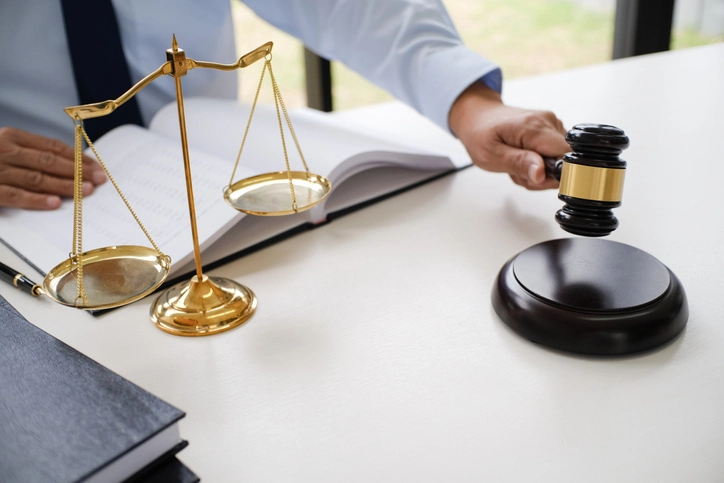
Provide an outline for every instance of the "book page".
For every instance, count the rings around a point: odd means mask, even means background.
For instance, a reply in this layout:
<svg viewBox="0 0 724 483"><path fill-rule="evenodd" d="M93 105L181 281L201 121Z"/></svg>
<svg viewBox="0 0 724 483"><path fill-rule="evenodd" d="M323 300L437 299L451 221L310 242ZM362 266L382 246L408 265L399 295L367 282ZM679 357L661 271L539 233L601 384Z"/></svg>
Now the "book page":
<svg viewBox="0 0 724 483"><path fill-rule="evenodd" d="M385 102L352 109L327 113L311 110L305 111L305 115L324 115L339 128L343 128L366 133L371 136L384 137L393 136L396 143L432 153L443 153L449 157L458 169L473 165L470 157L461 141L456 138L448 131L441 128L409 106L398 101Z"/></svg>
<svg viewBox="0 0 724 483"><path fill-rule="evenodd" d="M323 203L312 208L312 219L324 220L326 215L333 214L375 199L399 192L399 191L448 172L450 170L430 171L412 170L400 167L391 167L386 165L381 167L372 167L345 179L339 186L338 190L333 191Z"/></svg>
<svg viewBox="0 0 724 483"><path fill-rule="evenodd" d="M129 125L119 127L102 137L95 143L96 149L137 215L161 250L172 258L173 268L193 258L193 243L191 234L189 209L181 144L179 140L161 137L137 126ZM72 247L73 221L73 199L66 199L58 210L48 211L21 210L4 208L0 210L3 232L0 237L45 273L67 258ZM202 248L210 244L245 215L226 205L222 195L231 162L191 148L190 156L199 240ZM152 246L128 210L111 183L107 181L83 200L83 251L114 245L131 245ZM250 174L242 170L242 175Z"/></svg>
<svg viewBox="0 0 724 483"><path fill-rule="evenodd" d="M439 153L396 142L392 139L357 131L352 128L335 126L334 117L309 109L297 109L289 113L296 138L310 171L326 177L332 182L334 197L344 207L360 201L359 190L347 200L342 193L335 193L335 187L340 186L350 177L365 170L387 167L406 168L390 178L395 183L369 183L369 193L362 197L368 199L419 181L421 177L428 177L457 168L448 157ZM242 142L251 110L251 105L218 99L192 98L185 101L185 107L189 144L235 163ZM285 127L284 144L281 137L277 113L273 105L258 104L255 109L240 159L240 165L257 174L285 170L284 146L287 153L292 170L305 170L292 135L282 115L282 122ZM175 106L171 105L161 110L155 117L150 130L172 137L178 129ZM323 202L310 212L310 220L316 223L324 220L327 208ZM403 175L409 171L409 180ZM241 179L238 175L234 181Z"/></svg>
<svg viewBox="0 0 724 483"><path fill-rule="evenodd" d="M396 142L393 137L374 136L348 127L338 127L329 115L311 109L301 108L288 112L302 152L310 170L327 177L346 159L367 151L392 152L421 155L417 162L407 162L409 168L430 169L430 162L424 158L429 154L444 158L443 153ZM234 163L238 154L251 110L250 105L228 100L204 98L190 98L185 101L186 122L189 145ZM284 153L277 114L274 105L258 104L255 109L239 164L257 173L285 170ZM150 126L150 130L174 138L178 137L178 122L175 104L170 104L157 113ZM282 115L285 142L292 169L303 170L303 166L293 138ZM438 159L432 164L437 168L452 167L451 160Z"/></svg>

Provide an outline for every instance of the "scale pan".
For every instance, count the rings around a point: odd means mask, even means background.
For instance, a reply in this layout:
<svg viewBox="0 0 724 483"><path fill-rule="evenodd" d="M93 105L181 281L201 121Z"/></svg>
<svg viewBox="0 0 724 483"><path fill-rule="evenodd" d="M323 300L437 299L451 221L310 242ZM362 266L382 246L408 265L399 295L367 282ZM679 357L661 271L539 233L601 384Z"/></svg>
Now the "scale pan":
<svg viewBox="0 0 724 483"><path fill-rule="evenodd" d="M139 246L112 246L93 250L83 253L81 257L83 269L83 284L86 295L86 300L78 298L77 268L68 259L53 268L44 279L43 285L45 293L58 303L83 309L106 309L121 306L138 300L149 294L161 285L168 275L170 259L151 248Z"/></svg>
<svg viewBox="0 0 724 483"><path fill-rule="evenodd" d="M331 183L325 178L319 175L302 171L283 171L259 175L241 180L228 187L224 193L224 197L228 204L234 208L245 213L260 216L276 216L287 215L307 210L324 200L331 190ZM290 187L290 174L298 209L294 210Z"/></svg>

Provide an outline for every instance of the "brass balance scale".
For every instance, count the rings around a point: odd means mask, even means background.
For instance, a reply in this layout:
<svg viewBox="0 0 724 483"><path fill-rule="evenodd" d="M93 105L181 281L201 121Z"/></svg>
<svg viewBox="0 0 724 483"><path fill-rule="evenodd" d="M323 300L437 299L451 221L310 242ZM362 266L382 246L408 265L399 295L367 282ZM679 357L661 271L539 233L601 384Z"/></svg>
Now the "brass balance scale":
<svg viewBox="0 0 724 483"><path fill-rule="evenodd" d="M244 55L236 63L228 64L196 61L187 57L173 36L171 49L166 50L167 61L117 99L66 108L66 112L75 122L75 156L73 241L69 257L50 271L43 281L44 292L56 302L81 309L94 310L114 308L134 302L154 292L167 278L172 261L155 243L115 181L84 129L82 120L108 115L150 83L165 74L174 77L196 274L190 280L168 288L157 297L150 310L151 321L161 330L175 335L196 336L215 334L239 326L253 316L258 300L250 289L232 280L204 275L202 269L186 130L181 78L194 68L206 68L229 71L247 67L264 58L264 64L239 151L224 198L231 207L248 214L259 216L274 216L289 215L306 210L321 202L330 192L332 184L325 178L310 172L301 150L271 67L272 41ZM121 198L152 246L110 246L82 252L82 138L86 141ZM233 182L248 134L265 74L268 69L271 81L285 160L286 170L259 175ZM304 171L293 171L290 166L284 132L285 121L304 166Z"/></svg>

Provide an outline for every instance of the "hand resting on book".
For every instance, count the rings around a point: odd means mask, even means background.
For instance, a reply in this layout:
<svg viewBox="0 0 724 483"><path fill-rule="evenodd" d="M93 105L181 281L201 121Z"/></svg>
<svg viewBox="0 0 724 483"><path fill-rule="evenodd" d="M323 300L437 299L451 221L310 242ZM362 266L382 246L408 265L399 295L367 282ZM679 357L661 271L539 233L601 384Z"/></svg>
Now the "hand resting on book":
<svg viewBox="0 0 724 483"><path fill-rule="evenodd" d="M61 196L69 197L73 196L74 158L74 149L58 140L14 128L2 127L0 131L0 206L33 209L55 209L61 206ZM101 166L91 157L83 154L83 194L87 195L93 192L96 186L105 182L106 178Z"/></svg>

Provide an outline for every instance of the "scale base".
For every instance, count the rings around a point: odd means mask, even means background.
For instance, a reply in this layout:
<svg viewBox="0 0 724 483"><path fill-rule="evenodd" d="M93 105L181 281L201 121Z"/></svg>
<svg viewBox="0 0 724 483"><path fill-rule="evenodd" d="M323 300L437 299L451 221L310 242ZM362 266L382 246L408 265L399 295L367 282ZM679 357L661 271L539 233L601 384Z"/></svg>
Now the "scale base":
<svg viewBox="0 0 724 483"><path fill-rule="evenodd" d="M628 245L601 239L578 238L553 240L535 245L513 257L501 269L492 291L492 304L499 317L518 334L534 342L559 350L592 355L619 355L650 350L671 340L682 331L688 321L688 304L683 286L673 272L650 254Z"/></svg>
<svg viewBox="0 0 724 483"><path fill-rule="evenodd" d="M152 322L160 329L171 334L185 336L200 336L216 334L236 327L247 321L256 310L257 298L250 289L231 280L217 277L211 278L203 274L201 280L195 275L190 281L180 283L168 289L159 296L152 305L150 313Z"/></svg>

